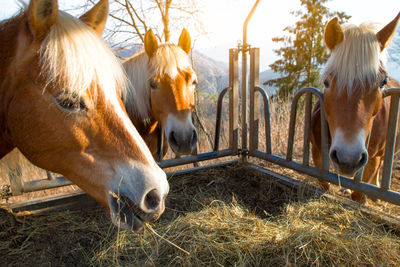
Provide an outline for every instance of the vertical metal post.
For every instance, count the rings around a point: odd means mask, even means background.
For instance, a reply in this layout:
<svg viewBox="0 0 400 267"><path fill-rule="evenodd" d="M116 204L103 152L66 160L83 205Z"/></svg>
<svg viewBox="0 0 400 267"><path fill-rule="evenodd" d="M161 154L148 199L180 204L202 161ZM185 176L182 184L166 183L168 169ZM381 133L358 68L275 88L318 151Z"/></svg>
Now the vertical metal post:
<svg viewBox="0 0 400 267"><path fill-rule="evenodd" d="M229 99L229 146L233 151L236 155L238 152L238 94L238 89L239 85L238 74L238 49L229 49L229 87L233 89L230 90Z"/></svg>
<svg viewBox="0 0 400 267"><path fill-rule="evenodd" d="M241 101L241 114L242 134L242 150L247 150L247 53L249 46L247 43L247 30L248 24L256 9L261 0L256 0L256 1L248 15L244 23L243 28L243 35L242 54L242 66Z"/></svg>
<svg viewBox="0 0 400 267"><path fill-rule="evenodd" d="M242 133L241 131L242 137L242 150L247 150L247 44L243 43L242 54L242 67L241 72L242 70L241 91L241 117Z"/></svg>
<svg viewBox="0 0 400 267"><path fill-rule="evenodd" d="M250 78L249 76L250 83L250 112L249 117L250 142L249 146L251 152L258 148L259 124L259 120L260 114L259 116L260 107L259 94L256 90L256 88L259 84L259 48L250 48ZM266 108L268 107L263 107Z"/></svg>
<svg viewBox="0 0 400 267"><path fill-rule="evenodd" d="M15 170L9 167L8 168L8 172L11 190L13 196L21 195L24 191L24 182L22 178L21 170L20 166L16 166Z"/></svg>
<svg viewBox="0 0 400 267"><path fill-rule="evenodd" d="M292 161L293 157L293 152L295 129L296 121L297 109L297 105L299 97L302 95L302 91L298 91L294 97L291 104L290 116L289 125L288 141L286 159L288 161Z"/></svg>
<svg viewBox="0 0 400 267"><path fill-rule="evenodd" d="M309 166L310 150L310 144L311 130L310 132L311 126L311 115L312 97L311 93L306 93L305 102L305 115L304 113L305 119L305 123L303 141L303 165L308 166Z"/></svg>
<svg viewBox="0 0 400 267"><path fill-rule="evenodd" d="M256 87L255 89L260 93L264 103L264 110L265 130L265 134L266 138L265 140L266 152L267 154L271 154L272 153L271 142L271 132L270 113L268 96L264 89L260 87Z"/></svg>
<svg viewBox="0 0 400 267"><path fill-rule="evenodd" d="M322 165L322 169L326 171L329 171L329 155L328 130L328 123L327 123L324 111L324 104L323 97L320 97L320 102L321 108L320 112L321 128L321 147Z"/></svg>
<svg viewBox="0 0 400 267"><path fill-rule="evenodd" d="M382 182L381 189L386 190L390 188L392 169L393 158L395 145L397 128L398 124L399 108L399 95L391 95L390 106L389 118L387 130L386 141L385 153L384 158L384 163L382 177Z"/></svg>

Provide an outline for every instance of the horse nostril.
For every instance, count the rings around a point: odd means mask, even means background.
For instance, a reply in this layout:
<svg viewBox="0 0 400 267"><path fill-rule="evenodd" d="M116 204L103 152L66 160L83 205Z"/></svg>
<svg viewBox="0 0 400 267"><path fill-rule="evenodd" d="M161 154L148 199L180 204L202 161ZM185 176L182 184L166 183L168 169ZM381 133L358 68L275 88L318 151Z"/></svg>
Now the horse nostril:
<svg viewBox="0 0 400 267"><path fill-rule="evenodd" d="M150 210L156 210L158 207L161 200L157 190L155 189L154 189L149 192L148 193L145 198L145 207Z"/></svg>
<svg viewBox="0 0 400 267"><path fill-rule="evenodd" d="M337 150L335 149L333 149L330 154L330 157L333 162L337 164L339 164L339 158L338 160Z"/></svg>
<svg viewBox="0 0 400 267"><path fill-rule="evenodd" d="M367 163L368 159L368 155L367 152L362 152L361 155L360 159L356 166L358 167L362 167L363 166Z"/></svg>

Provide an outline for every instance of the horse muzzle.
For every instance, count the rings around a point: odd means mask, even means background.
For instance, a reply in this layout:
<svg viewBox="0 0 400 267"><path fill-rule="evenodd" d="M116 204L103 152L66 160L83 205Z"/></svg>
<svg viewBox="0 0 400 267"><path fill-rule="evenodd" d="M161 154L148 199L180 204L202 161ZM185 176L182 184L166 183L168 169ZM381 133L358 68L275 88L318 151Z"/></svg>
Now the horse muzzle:
<svg viewBox="0 0 400 267"><path fill-rule="evenodd" d="M161 216L165 209L165 200L169 190L169 185L164 172L157 166L150 167L138 163L132 164L136 168L122 168L116 171L118 179L114 179L110 184L110 188L108 194L108 203L112 222L118 227L122 229L127 229L138 230L142 227L144 223L153 222Z"/></svg>
<svg viewBox="0 0 400 267"><path fill-rule="evenodd" d="M330 159L334 166L337 171L341 174L351 177L355 176L366 164L368 160L368 154L365 148L358 151L347 151L343 149L336 147L331 147L329 154Z"/></svg>

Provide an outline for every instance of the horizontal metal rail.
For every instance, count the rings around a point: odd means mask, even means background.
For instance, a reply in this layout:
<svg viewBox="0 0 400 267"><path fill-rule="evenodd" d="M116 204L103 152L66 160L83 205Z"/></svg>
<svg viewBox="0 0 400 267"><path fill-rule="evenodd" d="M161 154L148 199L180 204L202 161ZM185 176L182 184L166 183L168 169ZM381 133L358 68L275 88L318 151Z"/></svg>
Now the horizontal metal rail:
<svg viewBox="0 0 400 267"><path fill-rule="evenodd" d="M22 177L15 177L15 179L21 179L21 181L17 183L19 184L17 187L15 181L11 183L11 187L12 195L16 196L25 193L34 192L36 191L49 189L56 188L64 186L72 185L73 183L64 177L62 176L58 176L60 177L55 177L51 180L47 178L46 179L42 179L30 181L24 182L26 181L22 181Z"/></svg>
<svg viewBox="0 0 400 267"><path fill-rule="evenodd" d="M228 156L236 156L236 155L232 149L226 149L222 150L216 151L201 153L201 154L185 156L184 157L171 159L164 160L158 163L161 168L167 168L182 165L209 160L215 159Z"/></svg>
<svg viewBox="0 0 400 267"><path fill-rule="evenodd" d="M272 155L268 154L263 151L258 150L252 152L252 155L258 158L264 159L275 164L277 164L283 167L289 168L302 173L315 177L323 179L331 183L338 185L372 196L397 205L400 205L400 193L392 190L385 191L373 185L365 183L357 183L352 179L345 177L317 168L303 165L299 163L293 161L289 161L276 155Z"/></svg>
<svg viewBox="0 0 400 267"><path fill-rule="evenodd" d="M381 187L361 182L362 172L353 179L329 172L328 143L328 129L323 108L323 94L315 88L303 88L293 98L290 118L288 143L286 159L271 154L271 153L258 150L250 151L250 155L259 158L266 160L284 167L292 169L324 180L383 200L400 206L400 193L390 189L390 180L392 168L398 123L399 110L400 88L389 89L384 91L384 97L390 96L391 98L389 121L387 129L386 145ZM312 102L311 95L315 95L321 103L321 144L323 152L323 168L319 169L314 167L309 167L309 146L311 131L310 127L311 113L311 106ZM306 93L305 102L305 125L304 134L309 136L304 136L303 153L303 164L293 161L293 150L298 100ZM369 135L365 144L368 146L369 142Z"/></svg>

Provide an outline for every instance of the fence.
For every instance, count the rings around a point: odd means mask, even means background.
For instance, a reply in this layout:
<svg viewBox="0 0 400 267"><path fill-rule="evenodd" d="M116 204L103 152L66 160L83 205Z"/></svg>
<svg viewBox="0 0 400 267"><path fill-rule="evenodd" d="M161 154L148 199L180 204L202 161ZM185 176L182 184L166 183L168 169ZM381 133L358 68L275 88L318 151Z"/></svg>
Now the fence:
<svg viewBox="0 0 400 267"><path fill-rule="evenodd" d="M160 167L165 168L231 156L235 156L242 161L246 161L250 158L257 158L336 184L395 204L400 205L400 193L390 189L394 147L396 138L397 120L399 113L399 106L400 88L389 89L384 91L384 97L391 97L389 124L387 132L387 141L384 159L382 182L380 187L361 182L361 173L353 179L345 177L329 172L328 143L328 130L323 109L321 109L322 163L322 169L315 168L310 166L310 145L312 98L317 98L323 106L323 94L315 88L304 88L295 95L291 107L287 151L285 158L273 154L271 147L271 132L269 102L268 95L259 85L259 48L252 48L247 43L247 25L260 0L258 0L246 19L243 30L243 44L229 51L229 85L220 93L217 103L216 124L214 146L211 151L179 158L159 161ZM24 182L20 176L16 175L10 177L11 194L16 195L34 191L48 189L71 184L65 177L56 177L48 172L48 178L29 182ZM304 115L305 120L303 150L303 157L302 162L293 161L293 148L298 104L300 97L304 97L305 108ZM220 131L222 122L221 116L223 104L223 99L229 95L228 107L229 119L229 146L225 149L219 150ZM260 100L262 100L263 105L265 132L265 151L259 150ZM239 53L242 53L242 68L241 93L239 98L239 73L238 64ZM249 77L247 77L247 60L249 54ZM247 88L247 78L249 79L249 88ZM158 154L162 154L161 148ZM160 149L163 145L159 143Z"/></svg>

